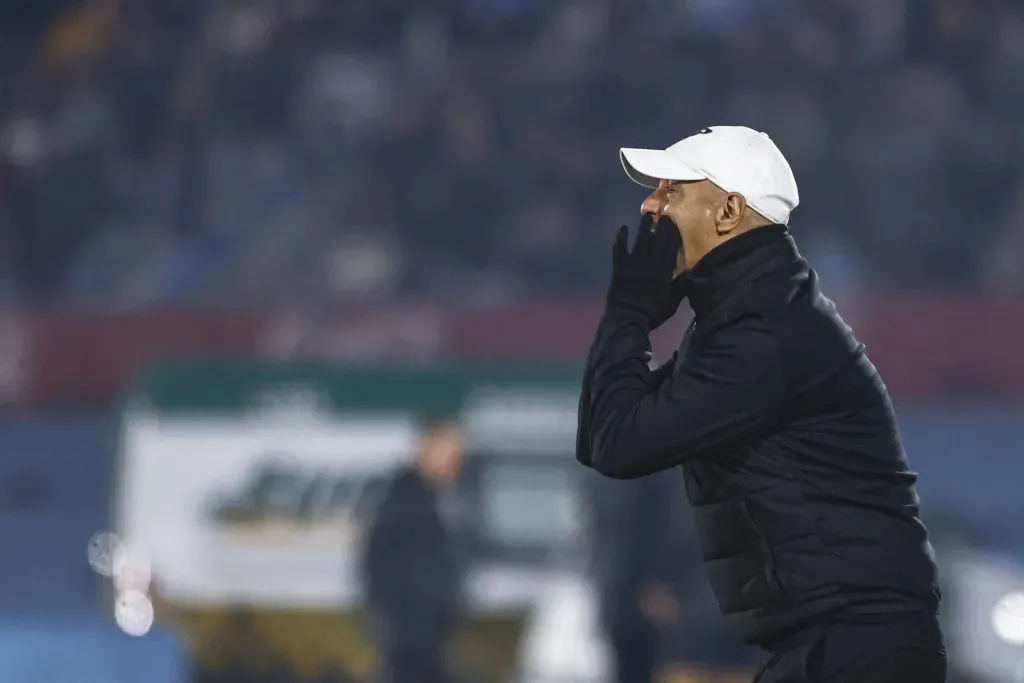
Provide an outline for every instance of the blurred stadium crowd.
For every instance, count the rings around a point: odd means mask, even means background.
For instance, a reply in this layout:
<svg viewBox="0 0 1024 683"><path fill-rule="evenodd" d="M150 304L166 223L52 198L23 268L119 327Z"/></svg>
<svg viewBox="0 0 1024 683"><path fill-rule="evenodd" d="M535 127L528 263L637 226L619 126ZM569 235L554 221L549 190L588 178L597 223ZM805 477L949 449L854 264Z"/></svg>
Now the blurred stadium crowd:
<svg viewBox="0 0 1024 683"><path fill-rule="evenodd" d="M792 227L835 291L874 288L1022 291L1024 282L1024 5L1010 0L509 0L24 0L5 4L0 53L0 288L9 303L73 303L116 308L179 302L267 303L298 298L329 302L413 294L453 303L508 301L531 296L597 293L603 286L610 231L636 214L641 195L623 176L615 156L618 146L661 146L710 123L744 123L768 131L788 154L804 195Z"/></svg>

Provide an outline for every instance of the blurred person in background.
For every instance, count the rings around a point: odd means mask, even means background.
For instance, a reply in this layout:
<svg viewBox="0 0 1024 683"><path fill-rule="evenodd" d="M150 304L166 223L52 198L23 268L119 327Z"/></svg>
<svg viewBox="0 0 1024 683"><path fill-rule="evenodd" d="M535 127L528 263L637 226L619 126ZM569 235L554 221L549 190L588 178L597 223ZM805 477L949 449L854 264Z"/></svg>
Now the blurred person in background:
<svg viewBox="0 0 1024 683"><path fill-rule="evenodd" d="M378 652L380 683L443 683L450 680L447 658L460 610L460 572L453 511L454 487L461 469L464 453L460 428L451 421L426 424L420 439L418 456L413 464L398 471L387 487L371 523L364 558L364 584Z"/></svg>
<svg viewBox="0 0 1024 683"><path fill-rule="evenodd" d="M757 648L746 646L738 642L720 612L706 575L700 568L700 555L698 547L687 547L685 560L687 567L680 591L680 603L683 607L673 628L669 629L664 640L664 649L656 683L750 683L757 669L760 657Z"/></svg>
<svg viewBox="0 0 1024 683"><path fill-rule="evenodd" d="M675 629L680 616L679 588L686 573L682 559L686 535L682 527L678 493L679 478L675 473L666 472L639 480L625 482L602 478L595 480L591 489L591 507L593 514L592 566L598 589L601 624L612 653L615 683L652 683L663 660L663 643Z"/></svg>

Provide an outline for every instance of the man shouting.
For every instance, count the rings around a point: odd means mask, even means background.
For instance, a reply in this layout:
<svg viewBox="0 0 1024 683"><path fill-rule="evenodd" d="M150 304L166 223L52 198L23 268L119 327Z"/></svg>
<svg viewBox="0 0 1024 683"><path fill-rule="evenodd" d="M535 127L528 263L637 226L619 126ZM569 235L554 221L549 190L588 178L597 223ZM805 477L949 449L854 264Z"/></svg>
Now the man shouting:
<svg viewBox="0 0 1024 683"><path fill-rule="evenodd" d="M588 357L580 404L577 444L578 461L607 476L627 480L678 466L694 515L702 556L719 605L746 643L759 645L770 655L755 680L766 683L939 683L945 680L946 657L937 616L940 597L933 552L919 514L919 504L887 390L860 343L820 289L817 275L800 255L786 225L800 198L790 166L768 135L745 127L719 126L703 130L663 150L621 149L621 161L630 178L654 191L643 201L641 224L632 243L624 226L614 244L612 274L604 313ZM672 317L685 298L695 316L672 360L651 370L650 332Z"/></svg>

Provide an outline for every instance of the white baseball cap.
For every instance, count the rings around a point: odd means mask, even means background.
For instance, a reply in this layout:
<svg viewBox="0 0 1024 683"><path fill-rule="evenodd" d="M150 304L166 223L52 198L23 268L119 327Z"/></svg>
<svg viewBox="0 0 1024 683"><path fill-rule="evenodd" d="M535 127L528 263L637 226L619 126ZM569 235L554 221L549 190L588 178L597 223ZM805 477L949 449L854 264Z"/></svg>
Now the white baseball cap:
<svg viewBox="0 0 1024 683"><path fill-rule="evenodd" d="M799 205L799 191L789 163L767 134L742 126L714 126L700 131L663 150L620 148L620 160L628 176L635 182L648 188L657 188L660 180L679 181L709 181L726 191L742 194L750 207L769 220L779 224L788 224L791 212Z"/></svg>

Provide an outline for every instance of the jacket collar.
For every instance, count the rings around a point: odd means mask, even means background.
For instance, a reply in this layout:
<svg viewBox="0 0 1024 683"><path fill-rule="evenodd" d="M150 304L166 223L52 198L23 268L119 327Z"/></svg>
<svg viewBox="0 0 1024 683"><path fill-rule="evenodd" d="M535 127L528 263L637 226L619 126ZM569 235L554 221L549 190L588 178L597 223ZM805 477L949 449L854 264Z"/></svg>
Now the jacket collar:
<svg viewBox="0 0 1024 683"><path fill-rule="evenodd" d="M795 242L784 225L773 225L755 229L731 239L711 251L685 276L689 278L688 299L697 319L705 317L716 307L738 290L774 272L800 258Z"/></svg>

